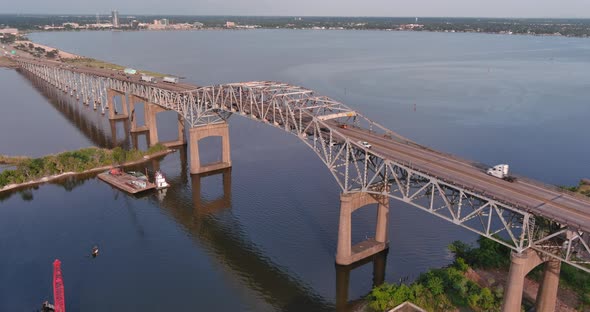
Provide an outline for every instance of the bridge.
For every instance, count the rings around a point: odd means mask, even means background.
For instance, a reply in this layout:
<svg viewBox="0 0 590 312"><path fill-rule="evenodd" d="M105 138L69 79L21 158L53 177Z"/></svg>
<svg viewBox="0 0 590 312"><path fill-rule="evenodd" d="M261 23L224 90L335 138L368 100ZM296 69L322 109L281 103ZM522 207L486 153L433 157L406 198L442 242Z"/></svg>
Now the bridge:
<svg viewBox="0 0 590 312"><path fill-rule="evenodd" d="M191 174L200 174L231 167L228 119L235 114L282 129L294 135L314 151L331 172L342 191L336 263L349 266L386 249L389 200L397 199L513 249L511 266L503 306L503 311L518 311L520 307L525 276L538 265L544 264L544 272L537 302L537 311L553 311L555 304L561 261L590 273L590 199L521 176L512 183L487 175L483 165L424 147L374 122L348 106L304 88L277 82L248 82L209 86L144 82L134 76L126 76L112 70L73 66L58 62L25 58L18 58L20 68L106 114L107 109L110 120L131 119L131 132L148 131L150 144L158 143L156 114L169 109L178 113L178 141L166 143L172 146L186 143L185 124L188 128ZM378 204L375 237L355 245L351 244L351 213L369 204ZM216 163L200 164L198 141L209 136L220 136L222 140L222 160ZM143 102L146 123L143 127L136 124L135 105ZM121 98L121 108L117 109L115 99Z"/></svg>

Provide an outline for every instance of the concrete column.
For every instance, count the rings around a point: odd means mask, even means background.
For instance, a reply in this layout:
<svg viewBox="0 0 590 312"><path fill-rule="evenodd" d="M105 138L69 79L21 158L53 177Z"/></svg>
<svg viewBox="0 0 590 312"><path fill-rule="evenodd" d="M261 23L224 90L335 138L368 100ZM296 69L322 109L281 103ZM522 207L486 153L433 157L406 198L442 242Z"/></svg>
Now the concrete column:
<svg viewBox="0 0 590 312"><path fill-rule="evenodd" d="M374 255L386 249L388 244L387 234L388 212L389 199L385 196L373 195L366 193L341 194L341 203L336 262L341 265L348 265ZM374 204L378 204L377 222L376 229L376 237L368 239L353 246L351 240L352 213L356 210L370 204Z"/></svg>
<svg viewBox="0 0 590 312"><path fill-rule="evenodd" d="M182 144L184 144L186 142L185 133L185 128L184 119L181 114L178 114L178 141Z"/></svg>
<svg viewBox="0 0 590 312"><path fill-rule="evenodd" d="M378 205L377 218L376 229L375 240L378 242L387 243L388 241L387 230L388 226L389 204L389 197L385 196L381 196L378 200Z"/></svg>
<svg viewBox="0 0 590 312"><path fill-rule="evenodd" d="M559 277L560 273L561 261L554 259L545 262L544 267L543 278L541 283L537 294L536 305L536 312L550 312L555 311L556 304L557 300L557 295L559 283Z"/></svg>
<svg viewBox="0 0 590 312"><path fill-rule="evenodd" d="M111 89L107 89L107 104L106 102L109 112L109 119L111 120L115 119L116 114L115 113L115 105L114 101L115 91Z"/></svg>
<svg viewBox="0 0 590 312"><path fill-rule="evenodd" d="M524 281L527 274L536 266L543 262L535 251L527 248L527 250L520 253L513 252L511 255L511 263L506 288L505 287L504 299L502 307L503 312L517 312L521 310Z"/></svg>
<svg viewBox="0 0 590 312"><path fill-rule="evenodd" d="M231 167L231 156L229 136L229 127L227 123L217 123L219 124L214 124L196 127L189 130L191 174L198 174ZM199 141L206 137L210 137L213 136L220 136L222 139L222 158L220 162L204 165L201 164L199 154Z"/></svg>
<svg viewBox="0 0 590 312"><path fill-rule="evenodd" d="M149 131L149 137L150 147L156 144L159 142L157 126L157 114L160 112L165 111L165 109L155 104L149 103L144 103L144 107L147 111L146 115L146 125Z"/></svg>
<svg viewBox="0 0 590 312"><path fill-rule="evenodd" d="M351 245L351 241L352 211L353 213L352 204L352 198L351 194L342 194L340 198L341 203L340 212L339 224L338 237L336 259L337 264L347 265L351 263L352 250Z"/></svg>

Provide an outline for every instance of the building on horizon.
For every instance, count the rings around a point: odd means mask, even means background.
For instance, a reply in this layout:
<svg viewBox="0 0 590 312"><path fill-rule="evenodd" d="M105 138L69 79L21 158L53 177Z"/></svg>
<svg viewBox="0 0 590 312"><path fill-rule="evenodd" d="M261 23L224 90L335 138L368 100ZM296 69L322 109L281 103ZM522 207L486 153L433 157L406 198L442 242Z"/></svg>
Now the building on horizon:
<svg viewBox="0 0 590 312"><path fill-rule="evenodd" d="M114 28L119 28L120 26L119 22L119 18L118 11L117 10L113 10L112 13L112 24Z"/></svg>
<svg viewBox="0 0 590 312"><path fill-rule="evenodd" d="M236 23L231 21L227 21L225 26L227 27L225 28L234 28L236 27Z"/></svg>

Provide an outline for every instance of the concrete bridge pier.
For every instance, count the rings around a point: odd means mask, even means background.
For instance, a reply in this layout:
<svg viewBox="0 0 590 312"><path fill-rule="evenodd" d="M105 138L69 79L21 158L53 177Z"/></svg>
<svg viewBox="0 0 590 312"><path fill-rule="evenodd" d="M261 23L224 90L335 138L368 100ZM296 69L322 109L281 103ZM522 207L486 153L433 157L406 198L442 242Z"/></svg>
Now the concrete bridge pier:
<svg viewBox="0 0 590 312"><path fill-rule="evenodd" d="M128 112L126 94L112 89L107 89L107 106L109 110L109 119L112 120L120 119L124 119L129 117ZM120 96L121 99L122 113L119 114L116 110L116 106L114 100L114 96Z"/></svg>
<svg viewBox="0 0 590 312"><path fill-rule="evenodd" d="M521 253L512 252L511 257L511 264L503 301L502 312L507 312L520 311L521 309L525 278L527 274L539 265L544 263L543 278L538 291L535 305L537 312L550 312L555 311L559 281L559 277L561 261L554 259L542 259L536 251L531 249L527 249Z"/></svg>
<svg viewBox="0 0 590 312"><path fill-rule="evenodd" d="M349 265L356 262L371 256L388 248L387 228L389 208L389 197L358 192L360 193L347 193L341 195L341 203L336 262L338 265ZM351 237L352 229L352 213L356 210L370 204L374 204L378 204L377 219L375 237L364 241L353 246Z"/></svg>
<svg viewBox="0 0 590 312"><path fill-rule="evenodd" d="M144 103L144 109L146 112L146 126L149 133L149 138L150 146L154 145L160 142L159 140L157 126L157 114L161 112L166 111L166 109L152 103ZM186 144L185 133L184 119L182 115L178 114L178 139L174 141L168 142L162 142L165 146L170 147L175 147L180 146ZM136 131L139 131L138 127L135 127Z"/></svg>
<svg viewBox="0 0 590 312"><path fill-rule="evenodd" d="M144 109L148 111L146 112L147 117L145 122L149 132L149 141L151 147L159 142L157 126L157 120L156 118L158 113L165 111L165 109L155 104L149 103L145 103Z"/></svg>
<svg viewBox="0 0 590 312"><path fill-rule="evenodd" d="M213 171L231 167L230 143L229 138L229 125L225 122L219 123L200 126L189 129L190 153L190 162L191 174L199 174ZM199 141L205 137L220 136L222 140L222 158L220 162L218 162L202 165L200 161L199 150Z"/></svg>
<svg viewBox="0 0 590 312"><path fill-rule="evenodd" d="M148 118L148 110L147 106L146 101L143 100L133 95L129 95L129 106L131 126L131 132L145 132L149 130L147 126ZM135 109L138 102L140 102L144 103L144 126L139 126L137 125L137 121Z"/></svg>

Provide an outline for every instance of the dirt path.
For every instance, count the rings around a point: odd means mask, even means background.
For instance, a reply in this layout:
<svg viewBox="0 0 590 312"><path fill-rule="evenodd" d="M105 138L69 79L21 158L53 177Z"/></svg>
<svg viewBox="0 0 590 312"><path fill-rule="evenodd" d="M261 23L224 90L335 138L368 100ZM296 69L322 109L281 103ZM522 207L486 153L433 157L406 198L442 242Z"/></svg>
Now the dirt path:
<svg viewBox="0 0 590 312"><path fill-rule="evenodd" d="M496 269L478 269L474 270L470 269L466 274L467 277L483 287L489 287L491 288L502 287L506 284L508 272ZM561 288L558 291L558 297L555 311L562 312L576 312L579 305L578 294L571 289ZM539 283L527 277L525 280L524 287L523 299L531 302L535 302L539 285ZM590 309L585 309L584 312L590 312Z"/></svg>

